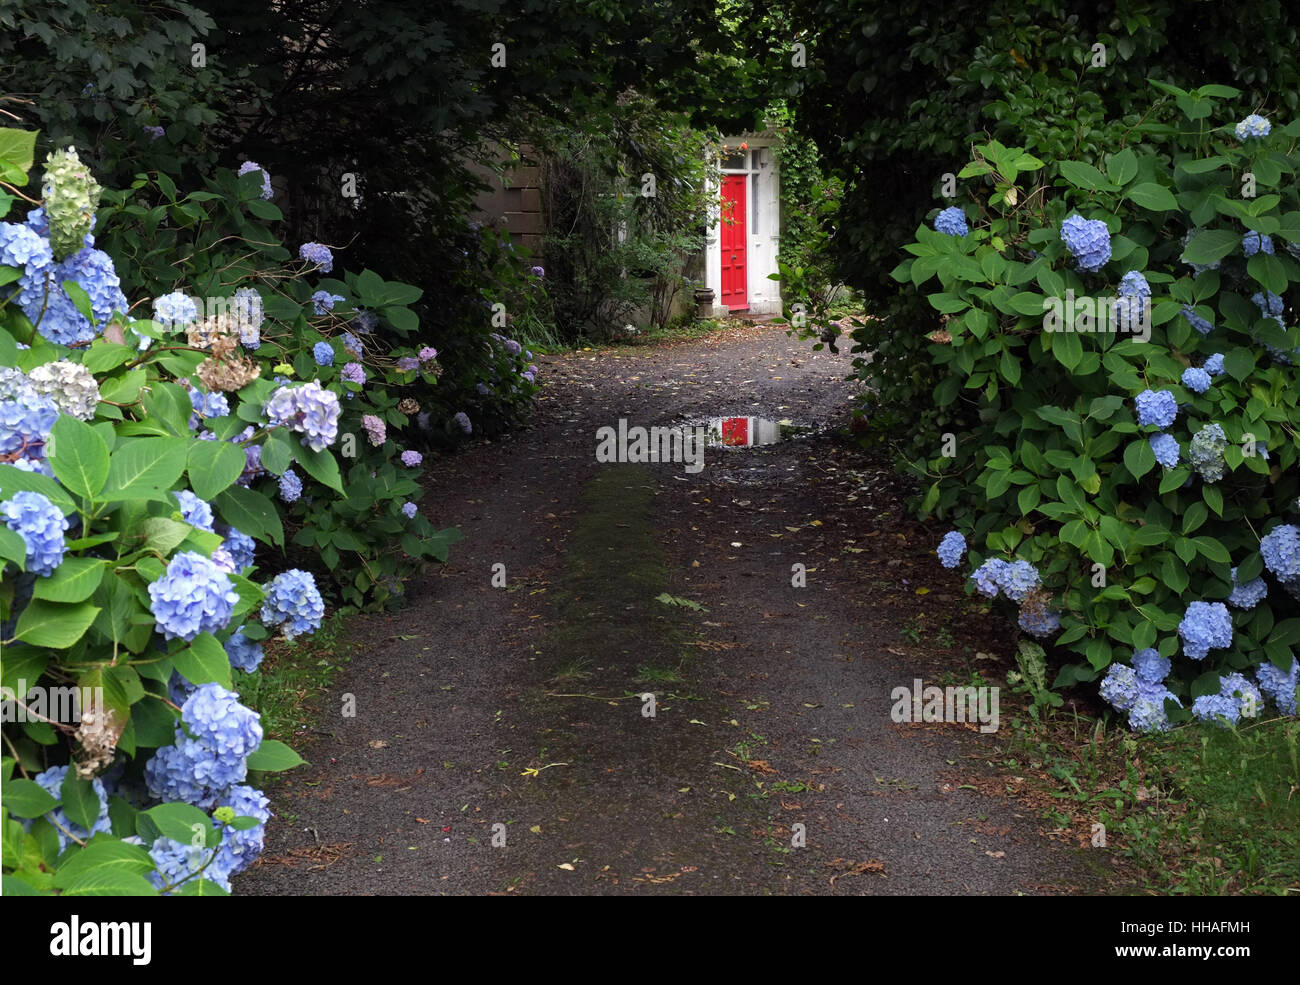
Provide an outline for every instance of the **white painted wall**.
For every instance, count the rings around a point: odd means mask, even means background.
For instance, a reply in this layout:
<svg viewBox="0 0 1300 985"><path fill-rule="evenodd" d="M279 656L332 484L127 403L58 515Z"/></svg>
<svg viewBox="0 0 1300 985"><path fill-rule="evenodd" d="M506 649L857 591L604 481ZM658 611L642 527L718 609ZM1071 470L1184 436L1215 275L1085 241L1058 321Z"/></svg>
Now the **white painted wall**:
<svg viewBox="0 0 1300 985"><path fill-rule="evenodd" d="M747 259L747 294L750 314L781 314L782 307L778 282L769 279L769 274L777 273L777 257L780 236L779 177L775 150L776 138L754 135L729 137L722 142L726 147L737 148L743 142L748 144L747 193L748 200ZM730 311L721 303L720 188L716 186L711 190L713 204L706 248L706 285L715 291L714 317L726 316ZM736 170L723 169L724 174L742 173Z"/></svg>

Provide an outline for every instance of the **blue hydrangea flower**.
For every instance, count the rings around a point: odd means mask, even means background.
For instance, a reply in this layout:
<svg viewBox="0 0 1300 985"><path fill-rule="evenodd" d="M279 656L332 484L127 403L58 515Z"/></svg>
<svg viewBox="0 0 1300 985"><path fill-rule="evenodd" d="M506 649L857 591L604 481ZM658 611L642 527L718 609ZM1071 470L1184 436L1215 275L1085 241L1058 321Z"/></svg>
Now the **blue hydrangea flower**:
<svg viewBox="0 0 1300 985"><path fill-rule="evenodd" d="M1045 638L1054 634L1060 629L1060 617L1058 613L1041 606L1031 606L1025 605L1019 611L1018 624L1022 630L1038 638Z"/></svg>
<svg viewBox="0 0 1300 985"><path fill-rule="evenodd" d="M1257 114L1250 114L1238 123L1235 128L1235 132L1238 139L1244 141L1248 139L1265 137L1270 133L1271 125L1267 119Z"/></svg>
<svg viewBox="0 0 1300 985"><path fill-rule="evenodd" d="M1105 222L1098 220L1086 220L1074 213L1062 223L1060 234L1071 254L1077 259L1080 270L1091 272L1097 272L1111 258L1111 247L1110 236Z"/></svg>
<svg viewBox="0 0 1300 985"><path fill-rule="evenodd" d="M125 312L129 306L120 288L120 281L110 257L102 251L87 247L44 271L43 280L25 285L20 279L19 303L42 336L58 344L71 345L90 341L104 327L115 312ZM84 317L61 285L66 281L73 281L83 288L89 296L93 320Z"/></svg>
<svg viewBox="0 0 1300 985"><path fill-rule="evenodd" d="M1165 700L1172 700L1181 708L1181 702L1172 692L1162 686L1144 688L1139 680L1139 693L1129 713L1130 728L1137 732L1146 733L1164 732L1173 728L1165 709Z"/></svg>
<svg viewBox="0 0 1300 985"><path fill-rule="evenodd" d="M151 603L150 607L166 639L181 638L190 642L201 632L217 632L225 627L239 598L228 575L218 569L212 561L193 551L184 551L172 557L163 576L148 586Z"/></svg>
<svg viewBox="0 0 1300 985"><path fill-rule="evenodd" d="M966 550L966 543L964 538L958 531L949 531L942 539L937 551L941 564L947 568L955 568L960 562Z"/></svg>
<svg viewBox="0 0 1300 985"><path fill-rule="evenodd" d="M49 283L49 276L55 265L53 254L47 238L25 224L0 223L0 264L23 271L17 283L17 294L20 305L29 319L33 321L42 308ZM6 286L5 293L12 289Z"/></svg>
<svg viewBox="0 0 1300 985"><path fill-rule="evenodd" d="M377 326L378 318L373 311L365 309L357 309L351 323L359 334L371 334Z"/></svg>
<svg viewBox="0 0 1300 985"><path fill-rule="evenodd" d="M457 413L453 416L453 420L462 431L466 434L472 433L472 425L468 415L462 411Z"/></svg>
<svg viewBox="0 0 1300 985"><path fill-rule="evenodd" d="M155 299L153 303L154 321L168 328L182 327L198 320L198 308L195 300L180 292L174 292Z"/></svg>
<svg viewBox="0 0 1300 985"><path fill-rule="evenodd" d="M991 599L998 596L1004 576L1003 572L1008 565L1005 560L997 558L990 558L980 565L970 577L975 582L977 591L985 597Z"/></svg>
<svg viewBox="0 0 1300 985"><path fill-rule="evenodd" d="M399 358L396 362L397 369L404 372L412 372L418 369L420 364L418 358L409 356Z"/></svg>
<svg viewBox="0 0 1300 985"><path fill-rule="evenodd" d="M345 365L341 373L341 377L344 381L362 385L366 383L367 377L364 368L360 362L350 362Z"/></svg>
<svg viewBox="0 0 1300 985"><path fill-rule="evenodd" d="M172 744L159 748L145 765L144 776L149 795L165 801L178 801L192 804L204 809L211 809L220 794L234 785L243 782L247 775L246 757L221 756L203 741L189 737L178 725ZM195 697L193 692L187 702Z"/></svg>
<svg viewBox="0 0 1300 985"><path fill-rule="evenodd" d="M1147 685L1155 685L1164 681L1171 669L1171 662L1160 655L1158 650L1154 648L1148 648L1135 653L1132 659L1132 664L1139 681Z"/></svg>
<svg viewBox="0 0 1300 985"><path fill-rule="evenodd" d="M60 853L73 842L62 829L66 829L73 836L84 841L99 833L111 833L111 821L109 817L108 796L101 779L96 778L91 781L92 789L99 799L100 808L92 827L88 830L70 820L61 806L53 809L48 815L58 822L54 827L57 833ZM62 765L49 768L31 778L34 782L57 800L62 800L62 789L69 767ZM31 831L32 819L20 819L23 829Z"/></svg>
<svg viewBox="0 0 1300 985"><path fill-rule="evenodd" d="M1139 690L1137 677L1133 669L1126 665L1116 663L1110 666L1099 687L1100 696L1119 712L1128 712L1138 697Z"/></svg>
<svg viewBox="0 0 1300 985"><path fill-rule="evenodd" d="M269 173L257 163L252 161L245 161L238 170L238 175L241 176L256 171L260 171L262 181L261 198L265 200L272 199L273 193L271 179Z"/></svg>
<svg viewBox="0 0 1300 985"><path fill-rule="evenodd" d="M291 468L284 472L279 481L279 495L283 502L291 504L300 498L302 491L302 481Z"/></svg>
<svg viewBox="0 0 1300 985"><path fill-rule="evenodd" d="M1213 325L1207 320L1198 315L1191 307L1186 305L1181 308L1181 312L1183 316L1198 332L1204 336L1208 335L1213 330Z"/></svg>
<svg viewBox="0 0 1300 985"><path fill-rule="evenodd" d="M1205 482L1213 483L1222 478L1226 464L1224 454L1227 444L1226 437L1220 425L1211 423L1203 427L1193 436L1188 448L1188 456L1189 460Z"/></svg>
<svg viewBox="0 0 1300 985"><path fill-rule="evenodd" d="M1242 245L1244 255L1249 258L1262 251L1265 255L1274 255L1274 249L1271 237L1252 230L1247 232L1243 238Z"/></svg>
<svg viewBox="0 0 1300 985"><path fill-rule="evenodd" d="M1190 658L1196 660L1204 659L1211 648L1225 648L1231 646L1233 635L1231 617L1225 605L1219 602L1211 603L1197 601L1190 603L1178 628L1178 632L1184 643L1184 653Z"/></svg>
<svg viewBox="0 0 1300 985"><path fill-rule="evenodd" d="M1235 607L1248 610L1253 608L1267 596L1267 586L1262 578L1257 578L1243 585L1239 584L1237 580L1237 567L1233 566L1231 572L1232 590L1227 600L1229 604Z"/></svg>
<svg viewBox="0 0 1300 985"><path fill-rule="evenodd" d="M1131 271L1123 276L1120 281L1117 292L1120 297L1144 298L1151 298L1151 289L1143 274L1137 271Z"/></svg>
<svg viewBox="0 0 1300 985"><path fill-rule="evenodd" d="M343 332L340 337L346 351L358 357L364 353L364 348L360 339L355 335L349 332Z"/></svg>
<svg viewBox="0 0 1300 985"><path fill-rule="evenodd" d="M215 418L228 416L230 412L227 396L223 393L206 393L196 388L192 388L188 391L192 408L197 416L203 418Z"/></svg>
<svg viewBox="0 0 1300 985"><path fill-rule="evenodd" d="M165 128L158 125L146 125L142 127L143 131L149 135L151 143L155 142L165 136Z"/></svg>
<svg viewBox="0 0 1300 985"><path fill-rule="evenodd" d="M1297 685L1300 680L1300 663L1293 656L1289 672L1283 672L1267 660L1256 668L1256 677L1261 691L1268 695L1284 714L1292 716L1297 715Z"/></svg>
<svg viewBox="0 0 1300 985"><path fill-rule="evenodd" d="M1224 373L1224 356L1218 352L1210 356L1206 361L1203 367L1204 371L1212 376L1216 376Z"/></svg>
<svg viewBox="0 0 1300 985"><path fill-rule="evenodd" d="M231 300L231 311L235 318L238 329L241 345L250 350L257 350L261 346L260 327L264 319L264 306L260 294L250 286L236 289Z"/></svg>
<svg viewBox="0 0 1300 985"><path fill-rule="evenodd" d="M1232 698L1238 701L1239 713L1243 718L1257 718L1264 698L1254 683L1238 672L1232 672L1221 676L1221 695Z"/></svg>
<svg viewBox="0 0 1300 985"><path fill-rule="evenodd" d="M938 213L934 221L934 229L939 232L951 236L962 237L968 234L967 220L963 210L959 207L954 206L945 209Z"/></svg>
<svg viewBox="0 0 1300 985"><path fill-rule="evenodd" d="M220 570L228 574L236 574L238 572L234 558L230 554L223 546L219 546L212 551L210 558L216 567Z"/></svg>
<svg viewBox="0 0 1300 985"><path fill-rule="evenodd" d="M226 760L245 759L262 743L263 735L259 714L239 703L239 695L215 683L205 683L198 686L182 708L182 719L190 735L219 757Z"/></svg>
<svg viewBox="0 0 1300 985"><path fill-rule="evenodd" d="M256 540L231 526L226 534L223 546L229 553L236 565L236 570L241 572L246 568L254 564L256 548Z"/></svg>
<svg viewBox="0 0 1300 985"><path fill-rule="evenodd" d="M334 442L337 436L337 423L341 408L336 394L322 387L318 381L313 380L299 387L281 387L266 402L264 412L273 426L285 426L304 435L300 442L315 451L321 451Z"/></svg>
<svg viewBox="0 0 1300 985"><path fill-rule="evenodd" d="M1270 291L1266 292L1257 292L1251 296L1251 300L1260 309L1262 316L1280 317L1285 309L1285 303L1280 296Z"/></svg>
<svg viewBox="0 0 1300 985"><path fill-rule="evenodd" d="M214 518L210 505L197 497L194 493L188 490L180 490L173 493L179 502L179 507L182 517L186 522L199 529L209 532L214 532Z"/></svg>
<svg viewBox="0 0 1300 985"><path fill-rule="evenodd" d="M252 673L256 671L262 661L264 654L262 644L244 637L242 625L225 643L225 649L232 667L246 673Z"/></svg>
<svg viewBox="0 0 1300 985"><path fill-rule="evenodd" d="M1180 449L1177 440L1170 435L1164 432L1149 436L1148 440L1157 463L1166 468L1176 467L1180 458Z"/></svg>
<svg viewBox="0 0 1300 985"><path fill-rule="evenodd" d="M1260 544L1260 553L1266 568L1284 582L1300 578L1300 529L1290 524L1284 524L1276 527L1263 537Z"/></svg>
<svg viewBox="0 0 1300 985"><path fill-rule="evenodd" d="M343 296L334 295L324 290L315 292L312 296L314 307L315 315L325 315L332 311L334 304L340 301L345 300Z"/></svg>
<svg viewBox="0 0 1300 985"><path fill-rule="evenodd" d="M219 799L218 807L230 807L235 813L235 817L254 817L261 823L252 828L239 830L229 825L223 825L223 838L218 850L224 868L234 875L246 870L262 852L264 845L265 826L272 816L269 806L269 799L260 791L246 785L237 785Z"/></svg>
<svg viewBox="0 0 1300 985"><path fill-rule="evenodd" d="M408 518L412 519L417 515L418 507L416 503L407 501L401 506L401 512Z"/></svg>
<svg viewBox="0 0 1300 985"><path fill-rule="evenodd" d="M1211 384L1211 377L1203 368L1189 367L1184 370L1181 379L1182 384L1187 388L1198 394L1204 393Z"/></svg>
<svg viewBox="0 0 1300 985"><path fill-rule="evenodd" d="M422 456L419 452L409 450L401 452L400 459L403 465L412 468L419 466L422 461Z"/></svg>
<svg viewBox="0 0 1300 985"><path fill-rule="evenodd" d="M333 261L333 255L329 248L319 243L309 242L301 245L299 251L300 258L318 266L322 271L327 273L332 271Z"/></svg>
<svg viewBox="0 0 1300 985"><path fill-rule="evenodd" d="M0 458L22 467L22 462L43 463L45 457L44 448L51 429L59 415L58 407L50 397L36 392L29 382L24 378L9 389L12 395L10 399L0 399Z"/></svg>
<svg viewBox="0 0 1300 985"><path fill-rule="evenodd" d="M333 348L328 342L320 341L313 346L313 356L317 364L321 366L333 366L335 355Z"/></svg>
<svg viewBox="0 0 1300 985"><path fill-rule="evenodd" d="M1008 598L1017 603L1022 602L1026 595L1041 584L1041 579L1038 571L1030 562L1016 559L999 570L999 586Z"/></svg>
<svg viewBox="0 0 1300 985"><path fill-rule="evenodd" d="M1162 431L1172 425L1178 413L1177 402L1172 392L1167 390L1155 391L1148 389L1137 395L1135 401L1139 426L1154 427Z"/></svg>
<svg viewBox="0 0 1300 985"><path fill-rule="evenodd" d="M182 886L201 878L219 886L229 894L231 890L229 859L223 859L219 845L216 849L179 842L161 835L148 850L156 868L154 872L148 873L148 877L155 887L169 896L181 890Z"/></svg>
<svg viewBox="0 0 1300 985"><path fill-rule="evenodd" d="M0 504L0 519L21 537L26 547L25 563L27 572L40 576L50 576L62 562L66 547L64 533L70 525L60 510L41 493L23 490Z"/></svg>
<svg viewBox="0 0 1300 985"><path fill-rule="evenodd" d="M276 576L265 588L266 597L261 613L262 622L269 627L282 625L283 635L289 640L300 634L315 632L320 626L324 613L323 601L311 574L299 569L291 569Z"/></svg>
<svg viewBox="0 0 1300 985"><path fill-rule="evenodd" d="M1219 694L1201 696L1195 699L1191 709L1194 717L1201 721L1218 725L1222 727L1229 727L1236 724L1240 718L1240 703L1236 698Z"/></svg>

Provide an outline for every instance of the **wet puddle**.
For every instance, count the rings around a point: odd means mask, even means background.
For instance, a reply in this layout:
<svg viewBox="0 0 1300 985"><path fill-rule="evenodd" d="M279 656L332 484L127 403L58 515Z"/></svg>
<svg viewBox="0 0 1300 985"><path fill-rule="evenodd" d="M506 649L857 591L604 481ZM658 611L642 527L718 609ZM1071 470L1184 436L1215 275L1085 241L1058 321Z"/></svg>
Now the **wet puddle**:
<svg viewBox="0 0 1300 985"><path fill-rule="evenodd" d="M813 426L794 423L788 419L776 420L752 416L726 416L691 422L687 427L703 427L708 448L738 448L768 446L810 435L817 431Z"/></svg>

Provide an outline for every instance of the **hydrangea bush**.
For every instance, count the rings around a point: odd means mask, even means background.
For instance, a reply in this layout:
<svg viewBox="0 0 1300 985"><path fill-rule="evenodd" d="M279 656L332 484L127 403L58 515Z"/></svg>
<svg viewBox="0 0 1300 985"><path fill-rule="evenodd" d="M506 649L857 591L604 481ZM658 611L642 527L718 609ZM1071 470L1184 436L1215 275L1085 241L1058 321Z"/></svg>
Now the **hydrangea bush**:
<svg viewBox="0 0 1300 985"><path fill-rule="evenodd" d="M984 143L961 173L965 234L946 208L935 228L920 227L893 277L921 291L947 319L943 337L928 348L940 379L934 397L951 422L928 436L934 457L913 459L910 470L925 481L921 510L945 518L968 545L969 590L1017 606L1020 625L1065 657L1056 686L1101 680L1101 694L1138 731L1157 731L1194 718L1219 724L1241 720L1244 706L1267 699L1283 714L1295 714L1296 646L1300 641L1300 501L1296 304L1300 299L1300 199L1295 182L1300 120L1282 125L1252 114L1238 124L1225 105L1238 91L1214 84L1189 93L1160 83L1180 116L1155 111L1099 161L1040 161L1019 148ZM950 532L938 552L945 567L959 559Z"/></svg>
<svg viewBox="0 0 1300 985"><path fill-rule="evenodd" d="M246 468L232 497L256 503L277 520L262 530L239 527L252 536L264 535L288 552L276 566L308 568L321 578L322 588L352 606L373 608L397 601L407 579L431 562L445 561L459 531L436 528L428 516L405 517L401 506L420 497L419 468L402 463L401 453L435 427L454 428L448 412L432 401L443 372L436 349L419 339L420 321L410 307L421 299L418 287L387 281L369 269L353 274L329 244L305 241L292 250L280 243L272 228L283 216L268 194L271 185L266 170L247 161L238 171L218 170L201 191L183 195L164 173L140 177L128 191L105 191L98 221L107 254L133 260L121 275L124 292L155 297L152 317L190 345L160 355L162 366L186 387L204 439L235 443L246 451ZM385 437L376 443L370 421L383 424Z"/></svg>
<svg viewBox="0 0 1300 985"><path fill-rule="evenodd" d="M223 895L260 850L270 802L255 786L258 773L291 768L302 760L284 744L264 737L258 715L240 702L231 670L256 671L264 641L274 632L290 639L320 627L326 601L314 575L285 558L286 532L342 573L355 601L375 593L357 575L382 562L395 572L424 556L439 556L454 535L401 511L420 491L396 441L374 448L344 476L349 428L359 432L362 412L379 414L395 433L408 422L379 385L363 393L317 365L311 349L319 342L342 347L345 328L365 334L357 308L362 297L386 319L405 321L413 289L365 273L344 283L322 281L251 225L243 229L259 248L233 262L150 280L139 272L159 260L112 224L133 219L177 231L202 225L199 209L268 216L259 174L220 176L215 190L171 202L141 217L118 195L118 207L93 212L98 190L70 153L49 160L39 204L15 200L0 230L0 671L7 701L2 768L4 893ZM74 721L25 714L32 688L75 687L100 696ZM34 134L0 130L0 177L13 191L26 186ZM330 523L319 529L275 492L298 469L298 495ZM325 317L312 313L311 293L319 287L340 296ZM401 534L405 561L377 560L397 539ZM389 355L357 351L353 358L381 367ZM370 499L376 482L394 495Z"/></svg>

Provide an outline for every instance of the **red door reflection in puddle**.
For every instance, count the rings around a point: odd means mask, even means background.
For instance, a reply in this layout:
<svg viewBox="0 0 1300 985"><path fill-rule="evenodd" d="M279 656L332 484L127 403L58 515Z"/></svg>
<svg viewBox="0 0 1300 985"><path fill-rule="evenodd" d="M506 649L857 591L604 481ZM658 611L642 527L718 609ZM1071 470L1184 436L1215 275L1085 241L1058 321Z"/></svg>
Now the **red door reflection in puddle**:
<svg viewBox="0 0 1300 985"><path fill-rule="evenodd" d="M750 445L749 427L750 417L733 417L721 419L721 433L723 446L746 446Z"/></svg>

